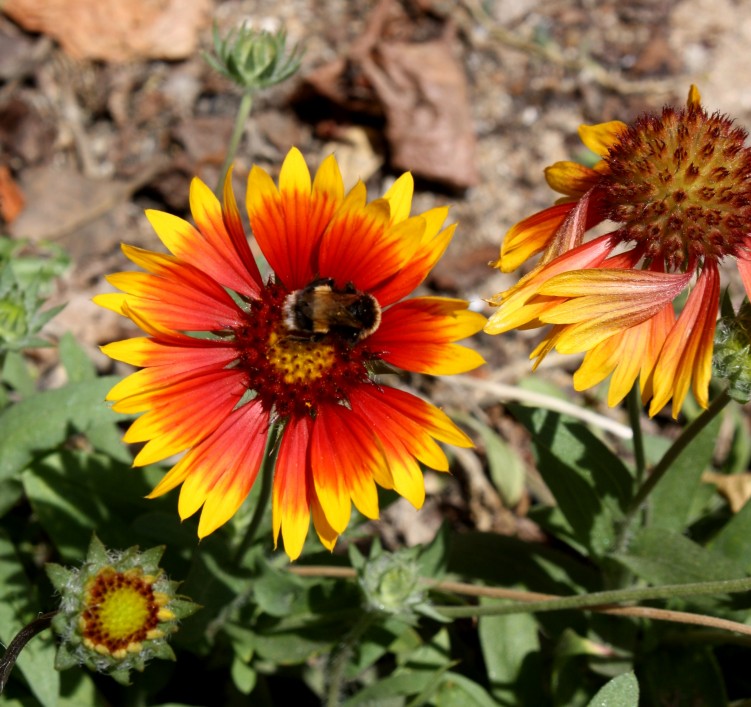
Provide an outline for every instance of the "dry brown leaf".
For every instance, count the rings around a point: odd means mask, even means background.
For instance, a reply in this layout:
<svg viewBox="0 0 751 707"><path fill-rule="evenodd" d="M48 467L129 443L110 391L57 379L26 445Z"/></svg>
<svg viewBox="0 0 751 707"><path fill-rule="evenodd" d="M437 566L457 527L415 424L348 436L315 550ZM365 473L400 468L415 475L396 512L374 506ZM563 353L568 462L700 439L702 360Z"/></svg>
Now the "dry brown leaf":
<svg viewBox="0 0 751 707"><path fill-rule="evenodd" d="M737 513L751 497L751 473L741 473L729 475L712 472L704 472L701 477L703 482L714 484L721 495L725 497L728 502L733 513Z"/></svg>
<svg viewBox="0 0 751 707"><path fill-rule="evenodd" d="M196 49L199 30L207 26L211 5L210 0L128 0L44 0L6 0L1 5L3 12L28 31L44 33L56 39L67 53L76 58L85 58L121 62L144 58L179 59L191 55Z"/></svg>
<svg viewBox="0 0 751 707"><path fill-rule="evenodd" d="M349 110L369 114L383 114L386 119L386 136L390 146L392 166L411 171L418 176L462 189L477 184L478 176L475 161L475 140L465 72L455 56L455 28L449 23L444 26L440 37L423 41L404 40L406 35L419 35L417 25L412 26L406 17L395 22L391 15L394 8L393 0L382 0L373 12L365 30L346 55L316 70L305 79L314 90ZM397 25L399 38L393 37Z"/></svg>

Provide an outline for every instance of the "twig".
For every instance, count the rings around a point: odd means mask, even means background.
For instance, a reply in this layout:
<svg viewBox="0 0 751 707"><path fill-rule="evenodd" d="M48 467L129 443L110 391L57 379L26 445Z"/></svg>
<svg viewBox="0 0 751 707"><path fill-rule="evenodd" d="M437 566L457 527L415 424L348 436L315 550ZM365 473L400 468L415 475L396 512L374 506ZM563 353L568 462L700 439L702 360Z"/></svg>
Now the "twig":
<svg viewBox="0 0 751 707"><path fill-rule="evenodd" d="M7 647L0 661L0 695L2 693L12 670L21 652L27 643L35 636L49 627L57 611L53 611L41 615L20 630Z"/></svg>
<svg viewBox="0 0 751 707"><path fill-rule="evenodd" d="M433 607L438 611L451 618L473 617L484 615L496 615L516 613L579 609L600 613L704 626L751 636L751 626L730 620L698 614L639 606L613 606L613 599L620 601L657 599L685 596L727 593L750 590L751 582L748 578L733 580L619 590L567 597L528 591L482 586L462 582L422 578L423 583L432 590L469 596L512 600L521 605L489 606ZM354 569L347 567L323 566L294 566L287 570L298 576L355 579L357 574Z"/></svg>
<svg viewBox="0 0 751 707"><path fill-rule="evenodd" d="M473 388L493 395L502 400L511 400L565 414L607 431L616 436L625 439L632 439L633 433L631 428L607 417L582 408L576 405L552 396L501 383L480 379L465 375L456 375L449 377L439 377L449 385L456 385Z"/></svg>

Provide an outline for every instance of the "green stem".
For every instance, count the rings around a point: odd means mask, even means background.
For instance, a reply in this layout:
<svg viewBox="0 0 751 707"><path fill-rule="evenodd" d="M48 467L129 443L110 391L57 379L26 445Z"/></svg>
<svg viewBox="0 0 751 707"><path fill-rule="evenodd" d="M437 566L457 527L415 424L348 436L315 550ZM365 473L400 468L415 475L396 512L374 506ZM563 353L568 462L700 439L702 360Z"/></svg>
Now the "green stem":
<svg viewBox="0 0 751 707"><path fill-rule="evenodd" d="M751 590L751 578L671 585L656 587L643 587L599 592L519 604L468 606L433 606L434 609L448 618L458 618L565 610L607 606L619 603L702 595L712 595L736 593Z"/></svg>
<svg viewBox="0 0 751 707"><path fill-rule="evenodd" d="M641 424L642 403L640 391L638 383L635 383L630 392L627 399L627 403L630 426L633 432L633 446L635 461L635 476L637 484L643 484L646 466L643 434Z"/></svg>
<svg viewBox="0 0 751 707"><path fill-rule="evenodd" d="M236 117L228 149L223 163L221 169L215 192L218 197L221 197L226 176L235 158L245 127L246 123L251 111L253 99L252 93L249 91L243 94Z"/></svg>
<svg viewBox="0 0 751 707"><path fill-rule="evenodd" d="M373 623L376 617L375 613L363 613L332 656L331 660L326 702L326 707L338 707L341 703L341 697L344 680L345 672L355 646L362 636Z"/></svg>
<svg viewBox="0 0 751 707"><path fill-rule="evenodd" d="M731 399L727 390L723 390L706 410L688 424L682 433L666 452L635 494L625 518L622 534L625 534L644 503L654 488L669 470L674 462L687 447L716 416L724 409Z"/></svg>
<svg viewBox="0 0 751 707"><path fill-rule="evenodd" d="M272 424L269 428L261 466L258 473L261 478L261 485L254 513L241 543L235 552L234 563L241 565L245 555L252 545L268 505L271 494L274 470L278 448L276 444L279 436L280 428L278 424Z"/></svg>

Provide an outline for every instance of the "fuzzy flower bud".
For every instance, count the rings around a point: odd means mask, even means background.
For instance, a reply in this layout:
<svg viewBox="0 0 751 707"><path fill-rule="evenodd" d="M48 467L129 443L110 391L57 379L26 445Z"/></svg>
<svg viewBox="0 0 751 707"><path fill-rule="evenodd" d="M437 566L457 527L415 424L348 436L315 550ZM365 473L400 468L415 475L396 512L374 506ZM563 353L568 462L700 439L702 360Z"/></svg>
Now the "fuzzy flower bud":
<svg viewBox="0 0 751 707"><path fill-rule="evenodd" d="M740 308L736 315L723 317L718 323L715 338L715 347L713 359L713 366L715 375L727 383L729 395L741 404L745 404L751 400L751 306L746 300Z"/></svg>
<svg viewBox="0 0 751 707"><path fill-rule="evenodd" d="M286 31L282 30L272 33L265 30L258 30L244 25L238 30L232 30L222 39L215 24L213 33L214 55L205 55L206 60L214 69L234 82L242 89L250 92L280 83L295 74L300 67L304 48L298 43L288 53L286 45Z"/></svg>

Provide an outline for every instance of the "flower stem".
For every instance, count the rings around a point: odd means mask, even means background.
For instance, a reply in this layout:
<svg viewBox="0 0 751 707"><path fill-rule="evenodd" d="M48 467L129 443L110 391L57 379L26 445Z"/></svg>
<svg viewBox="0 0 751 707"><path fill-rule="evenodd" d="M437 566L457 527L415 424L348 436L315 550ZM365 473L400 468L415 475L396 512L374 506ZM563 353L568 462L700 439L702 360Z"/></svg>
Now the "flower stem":
<svg viewBox="0 0 751 707"><path fill-rule="evenodd" d="M246 91L242 96L236 117L230 141L224 161L221 168L215 192L218 197L221 197L225 178L236 155L243 132L252 107L253 97L251 91Z"/></svg>
<svg viewBox="0 0 751 707"><path fill-rule="evenodd" d="M628 396L627 402L629 421L633 434L633 446L635 461L635 478L637 484L643 484L646 467L643 434L641 424L641 419L642 405L640 391L638 383L635 383Z"/></svg>
<svg viewBox="0 0 751 707"><path fill-rule="evenodd" d="M596 607L618 608L609 605L623 602L640 601L702 595L712 595L736 593L751 590L751 578L647 587L640 587L598 592L587 594L528 602L518 604L471 606L433 606L434 609L449 618L460 618L490 615L499 615L577 609L590 609Z"/></svg>
<svg viewBox="0 0 751 707"><path fill-rule="evenodd" d="M371 611L362 614L345 638L332 655L331 660L326 702L326 707L338 707L341 703L341 696L346 668L356 644L362 636L373 623L376 616Z"/></svg>
<svg viewBox="0 0 751 707"><path fill-rule="evenodd" d="M269 428L261 466L259 473L261 480L261 485L254 513L249 524L244 537L235 554L234 563L241 565L245 555L252 545L268 505L271 494L273 477L278 448L277 443L279 436L280 428L279 424L272 424Z"/></svg>
<svg viewBox="0 0 751 707"><path fill-rule="evenodd" d="M482 616L573 609L588 610L612 615L651 619L713 628L723 632L730 631L751 636L751 626L730 620L705 615L639 606L614 606L614 602L659 599L672 597L707 594L732 593L751 590L751 578L724 581L625 589L566 597L522 590L486 586L463 582L422 578L422 582L429 590L475 597L483 597L516 601L520 604L469 606L434 606L433 608L448 618L464 618ZM358 573L351 567L309 565L289 567L287 571L298 576L355 579Z"/></svg>
<svg viewBox="0 0 751 707"><path fill-rule="evenodd" d="M27 643L35 636L50 627L53 618L59 612L53 611L39 616L30 623L20 630L18 634L14 637L8 645L3 656L0 659L0 695L2 693L12 670L21 652Z"/></svg>
<svg viewBox="0 0 751 707"><path fill-rule="evenodd" d="M637 491L625 516L619 535L617 547L622 548L631 526L649 495L664 476L668 472L675 461L686 448L717 415L724 409L731 399L727 390L723 390L715 399L706 410L688 424L681 434L666 452Z"/></svg>

